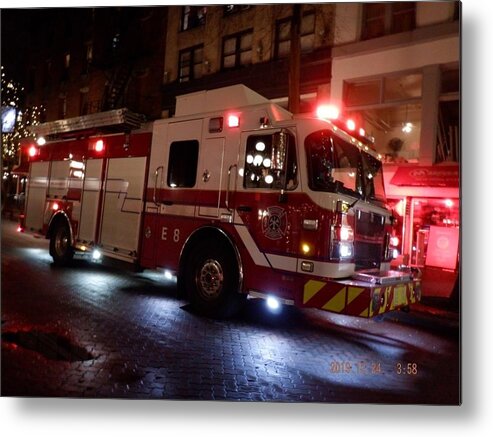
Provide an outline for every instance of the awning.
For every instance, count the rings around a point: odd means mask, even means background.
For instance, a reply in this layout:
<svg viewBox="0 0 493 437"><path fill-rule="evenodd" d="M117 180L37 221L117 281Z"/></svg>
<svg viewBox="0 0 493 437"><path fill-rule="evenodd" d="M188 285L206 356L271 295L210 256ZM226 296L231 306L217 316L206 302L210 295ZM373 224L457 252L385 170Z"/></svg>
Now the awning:
<svg viewBox="0 0 493 437"><path fill-rule="evenodd" d="M390 182L391 184L399 186L410 186L433 187L450 187L452 188L459 187L460 170L458 164L448 164L444 165L424 166L415 165L409 166L399 166L396 171Z"/></svg>

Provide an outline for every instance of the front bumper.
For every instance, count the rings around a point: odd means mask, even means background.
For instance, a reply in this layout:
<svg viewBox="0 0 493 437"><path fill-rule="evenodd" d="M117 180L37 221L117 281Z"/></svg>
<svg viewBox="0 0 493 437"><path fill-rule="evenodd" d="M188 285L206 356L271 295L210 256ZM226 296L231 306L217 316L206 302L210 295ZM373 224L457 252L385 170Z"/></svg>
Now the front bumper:
<svg viewBox="0 0 493 437"><path fill-rule="evenodd" d="M342 314L369 318L405 307L420 301L421 297L421 282L419 275L412 273L411 275L393 276L392 283L381 283L358 279L336 280L309 280L304 285L302 306L316 308Z"/></svg>

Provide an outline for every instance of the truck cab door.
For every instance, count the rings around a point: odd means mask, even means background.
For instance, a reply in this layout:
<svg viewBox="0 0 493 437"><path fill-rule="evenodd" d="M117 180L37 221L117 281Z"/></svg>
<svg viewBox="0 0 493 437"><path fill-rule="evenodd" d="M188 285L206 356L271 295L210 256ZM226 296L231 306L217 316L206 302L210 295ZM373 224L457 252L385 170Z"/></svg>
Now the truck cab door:
<svg viewBox="0 0 493 437"><path fill-rule="evenodd" d="M203 217L218 218L220 214L221 192L224 181L225 138L221 137L217 138L206 138L200 146L200 154L198 168L198 181L197 212L198 216Z"/></svg>
<svg viewBox="0 0 493 437"><path fill-rule="evenodd" d="M236 210L239 216L235 221L239 233L256 264L291 271L296 271L299 237L300 218L298 177L295 138L294 134L288 134L289 139L286 143L289 165L286 161L281 171L275 161L278 157L275 144L280 130L267 130L244 132L241 139L242 149L240 156L240 168L237 185L238 189L236 196Z"/></svg>

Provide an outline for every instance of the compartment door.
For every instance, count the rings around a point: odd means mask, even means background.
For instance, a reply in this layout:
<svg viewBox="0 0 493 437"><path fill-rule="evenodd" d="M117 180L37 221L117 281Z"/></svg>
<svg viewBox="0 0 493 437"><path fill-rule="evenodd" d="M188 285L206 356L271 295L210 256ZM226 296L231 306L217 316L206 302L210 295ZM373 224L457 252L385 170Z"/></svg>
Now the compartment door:
<svg viewBox="0 0 493 437"><path fill-rule="evenodd" d="M104 191L104 199L101 228L101 244L106 251L111 251L116 258L125 258L136 259L139 245L139 240L144 194L146 163L146 157L136 157L132 158L114 158L108 160L107 174Z"/></svg>
<svg viewBox="0 0 493 437"><path fill-rule="evenodd" d="M43 226L46 197L48 186L48 182L49 162L32 162L30 172L26 208L26 220L25 225L28 230L40 231Z"/></svg>
<svg viewBox="0 0 493 437"><path fill-rule="evenodd" d="M89 242L93 242L97 241L96 231L97 229L97 222L99 214L98 208L101 195L101 179L103 164L103 159L95 159L93 160L88 160L85 165L85 177L83 187L79 229L79 240Z"/></svg>

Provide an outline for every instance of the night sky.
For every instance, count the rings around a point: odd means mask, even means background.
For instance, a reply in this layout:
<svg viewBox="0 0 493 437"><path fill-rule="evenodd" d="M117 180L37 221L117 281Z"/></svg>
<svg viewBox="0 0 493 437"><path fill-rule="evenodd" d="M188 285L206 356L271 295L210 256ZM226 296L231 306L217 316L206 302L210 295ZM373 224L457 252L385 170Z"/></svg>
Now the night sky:
<svg viewBox="0 0 493 437"><path fill-rule="evenodd" d="M33 28L27 24L35 22L35 16L40 14L40 10L32 9L3 9L0 11L1 17L1 63L4 67L8 76L16 81L25 83L27 66L25 63L27 53L32 37Z"/></svg>

